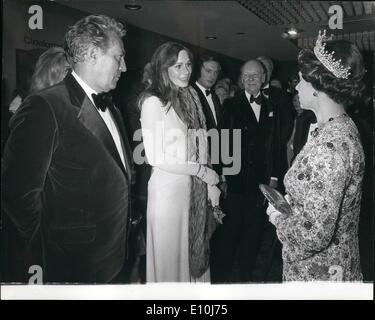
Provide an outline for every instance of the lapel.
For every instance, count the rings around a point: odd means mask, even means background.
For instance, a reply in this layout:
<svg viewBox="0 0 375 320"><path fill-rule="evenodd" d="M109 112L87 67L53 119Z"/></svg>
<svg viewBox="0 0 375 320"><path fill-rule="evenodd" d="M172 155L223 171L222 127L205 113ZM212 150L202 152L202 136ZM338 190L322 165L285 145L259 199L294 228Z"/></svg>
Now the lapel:
<svg viewBox="0 0 375 320"><path fill-rule="evenodd" d="M240 99L239 104L240 104L242 108L241 112L242 114L247 120L248 121L252 123L252 125L257 125L258 123L254 112L249 101L246 96L244 89L241 94L240 92L239 99Z"/></svg>
<svg viewBox="0 0 375 320"><path fill-rule="evenodd" d="M121 169L126 176L128 175L124 167L111 134L105 123L95 107L84 91L78 83L70 73L65 79L66 86L70 96L71 102L74 105L81 109L80 110L77 117L82 124L104 145L105 149L109 152ZM117 127L119 127L117 119L116 118L116 122ZM129 171L131 168L129 166Z"/></svg>
<svg viewBox="0 0 375 320"><path fill-rule="evenodd" d="M261 107L260 112L259 123L263 123L267 122L268 119L269 121L269 113L270 113L268 109L270 109L269 106L269 99L268 99L262 95L261 98Z"/></svg>
<svg viewBox="0 0 375 320"><path fill-rule="evenodd" d="M211 91L211 92L216 114L216 115L217 120L218 124L221 118L221 104L219 99L214 90Z"/></svg>
<svg viewBox="0 0 375 320"><path fill-rule="evenodd" d="M262 95L261 108L259 121L259 125L258 129L262 137L264 138L273 136L274 127L274 123L276 115L275 113L275 109L271 100L268 99Z"/></svg>
<svg viewBox="0 0 375 320"><path fill-rule="evenodd" d="M126 167L126 173L130 181L132 178L131 174L132 172L132 159L131 150L129 142L124 124L122 120L122 117L118 109L114 106L110 106L109 108L112 114L116 124L118 131L119 131L123 154ZM122 161L121 164L122 166Z"/></svg>
<svg viewBox="0 0 375 320"><path fill-rule="evenodd" d="M196 91L199 97L206 119L207 129L210 129L216 127L217 125L213 114L206 98L205 95L195 83L193 83L192 86Z"/></svg>

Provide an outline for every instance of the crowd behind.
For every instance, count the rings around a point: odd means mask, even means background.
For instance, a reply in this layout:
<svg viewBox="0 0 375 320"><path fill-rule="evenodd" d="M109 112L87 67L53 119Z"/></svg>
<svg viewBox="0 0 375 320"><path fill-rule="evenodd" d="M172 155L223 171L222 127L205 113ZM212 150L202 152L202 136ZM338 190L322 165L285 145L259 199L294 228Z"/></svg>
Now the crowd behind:
<svg viewBox="0 0 375 320"><path fill-rule="evenodd" d="M28 93L16 93L2 128L2 197L6 203L2 209L2 281L28 282L30 265L41 265L47 272L46 282L98 282L117 283L184 282L238 283L324 280L354 281L371 280L369 252L371 235L361 233L361 221L368 221L372 211L371 197L372 119L367 116L372 104L371 97L364 95L365 68L361 54L349 41L329 41L320 33L314 50L302 50L298 56L299 72L284 83L273 76L274 60L265 56L255 57L243 63L237 79L227 77L218 57L210 52L195 58L187 46L174 42L167 42L158 47L144 68L142 79L125 104L101 93L122 90L115 85L126 68L122 39L124 32L122 26L112 19L99 15L84 18L68 30L63 48L50 48L38 58ZM225 175L226 163L213 161L210 157L213 145L207 134L213 129L230 131L229 141L222 142L220 152L238 152L234 143L234 130L241 129L240 171L233 175ZM267 202L258 185L265 184L284 194L293 213L288 217ZM128 156L142 144L148 163L136 164ZM65 112L60 106L71 90L76 90L70 101L79 100L82 110L69 107ZM85 215L81 202L95 202L92 198L99 197L96 216ZM112 137L112 146L99 131L105 122ZM164 132L176 129L183 133L170 142ZM107 158L111 147L122 172ZM69 137L70 131L85 137L86 141L78 142ZM101 229L100 221L109 218L111 210L116 218ZM126 187L117 187L120 173L127 177ZM57 171L68 166L67 178L60 180ZM102 123L90 124L93 113L100 114ZM31 135L33 131L51 136L52 141ZM339 67L333 66L332 51L341 59ZM102 192L93 193L83 181L88 181ZM187 128L200 132L198 144ZM73 155L92 145L89 155ZM108 260L116 241L120 243L118 251ZM143 133L141 141L132 137L139 129ZM180 156L175 148L186 150L185 158ZM92 140L94 136L101 141L99 148ZM94 36L93 28L100 30L101 36ZM58 190L65 182L68 192ZM46 152L42 160L35 152ZM75 124L78 118L86 127ZM158 130L157 123L162 123L163 131ZM99 160L97 152L106 153ZM67 213L77 208L80 213ZM124 235L116 238L115 231ZM49 128L35 130L36 126ZM96 173L101 170L106 177ZM161 157L165 162L155 161Z"/></svg>

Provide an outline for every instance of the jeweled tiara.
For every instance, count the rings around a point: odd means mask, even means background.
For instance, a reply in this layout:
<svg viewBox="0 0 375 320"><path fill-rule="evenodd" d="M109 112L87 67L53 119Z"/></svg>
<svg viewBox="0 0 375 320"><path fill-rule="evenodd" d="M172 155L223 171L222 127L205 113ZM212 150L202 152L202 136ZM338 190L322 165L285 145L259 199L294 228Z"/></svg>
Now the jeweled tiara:
<svg viewBox="0 0 375 320"><path fill-rule="evenodd" d="M348 77L351 73L349 71L351 67L343 67L341 64L341 59L337 60L333 57L335 51L329 52L325 50L326 43L324 42L328 40L326 36L326 29L322 33L319 29L319 33L314 49L314 53L317 58L330 72L334 74L335 77L339 78L348 79Z"/></svg>

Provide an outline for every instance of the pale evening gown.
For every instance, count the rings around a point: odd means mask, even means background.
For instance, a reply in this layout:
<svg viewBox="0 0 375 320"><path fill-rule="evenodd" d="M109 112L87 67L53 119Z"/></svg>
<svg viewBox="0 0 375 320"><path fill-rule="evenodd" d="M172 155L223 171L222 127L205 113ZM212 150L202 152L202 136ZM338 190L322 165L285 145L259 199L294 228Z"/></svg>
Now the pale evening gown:
<svg viewBox="0 0 375 320"><path fill-rule="evenodd" d="M196 152L191 147L187 148L188 142L187 127L172 108L167 109L156 96L152 96L145 99L142 105L141 120L144 145L147 159L152 167L152 173L148 185L147 218L146 276L146 282L210 282L209 268L199 279L192 278L189 269L188 235L189 225L189 211L191 180L191 176L187 174L190 165L197 167L196 162L190 161Z"/></svg>

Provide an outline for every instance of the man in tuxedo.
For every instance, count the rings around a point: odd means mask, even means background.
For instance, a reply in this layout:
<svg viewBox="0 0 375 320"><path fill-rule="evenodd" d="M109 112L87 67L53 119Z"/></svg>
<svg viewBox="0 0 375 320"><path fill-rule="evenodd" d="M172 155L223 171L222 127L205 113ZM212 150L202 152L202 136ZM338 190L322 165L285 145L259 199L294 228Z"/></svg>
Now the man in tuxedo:
<svg viewBox="0 0 375 320"><path fill-rule="evenodd" d="M128 244L129 227L131 223L130 210L130 194L132 160L126 134L119 111L108 98L104 99L102 94L115 88L122 72L126 71L122 38L125 34L124 26L113 19L102 15L91 15L82 19L68 29L64 43L65 51L73 70L61 83L27 97L11 122L11 132L5 151L2 176L2 191L3 209L25 240L31 240L40 228L42 239L43 261L43 282L74 283L121 283L126 281L125 268Z"/></svg>
<svg viewBox="0 0 375 320"><path fill-rule="evenodd" d="M216 94L213 88L221 72L221 66L215 55L205 54L200 57L197 69L197 80L192 85L198 94L206 120L207 130L216 130L219 121L222 115L222 109L219 97ZM220 147L212 143L212 140L210 140L211 159L213 163L213 168L221 177L220 187L225 194L226 189L224 178L221 174L221 167L219 164L219 157L213 157L214 153L218 155ZM217 148L217 150L212 150L212 148Z"/></svg>
<svg viewBox="0 0 375 320"><path fill-rule="evenodd" d="M283 89L274 85L272 77L274 66L272 59L266 56L261 56L256 59L262 63L266 77L261 90L262 95L273 104L278 106L279 112L280 130L279 134L280 138L280 157L278 182L277 189L284 194L285 190L283 183L284 176L288 169L288 143L293 131L295 112L293 106L291 96ZM282 247L280 242L277 237L275 227L267 221L265 224L263 232L263 238L261 242L261 247L255 267L255 273L254 277L259 281L267 281L278 282L282 280L282 262L281 251Z"/></svg>
<svg viewBox="0 0 375 320"><path fill-rule="evenodd" d="M241 70L241 80L245 89L235 96L226 100L223 106L223 115L219 124L219 129L228 129L230 134L228 150L222 150L236 156L241 155L241 168L238 174L225 176L228 187L228 194L225 202L224 211L226 215L223 220L223 224L219 226L212 239L215 244L211 262L211 278L213 283L232 282L247 282L253 280L252 272L259 248L264 223L266 219L264 197L258 188L260 183L277 186L279 171L278 167L280 154L279 129L279 108L263 96L260 91L265 78L263 68L260 62L256 60L250 60L244 64ZM239 129L241 134L240 150L236 150L236 145L233 141L233 129ZM231 273L235 262L237 262L237 274L232 278Z"/></svg>
<svg viewBox="0 0 375 320"><path fill-rule="evenodd" d="M219 121L222 113L220 101L213 88L216 82L221 71L221 66L217 59L212 55L205 54L201 57L199 61L198 68L197 81L191 85L197 92L201 103L206 120L207 129L217 128L218 121Z"/></svg>

